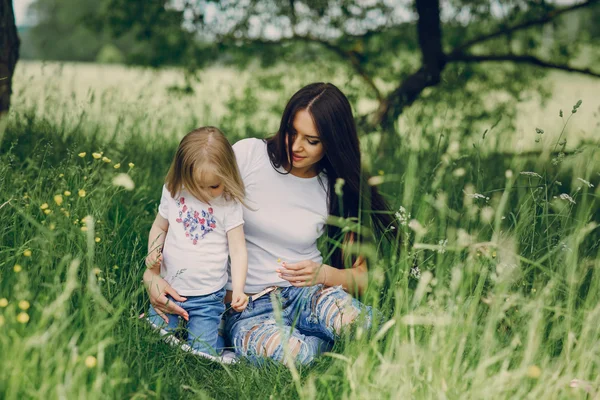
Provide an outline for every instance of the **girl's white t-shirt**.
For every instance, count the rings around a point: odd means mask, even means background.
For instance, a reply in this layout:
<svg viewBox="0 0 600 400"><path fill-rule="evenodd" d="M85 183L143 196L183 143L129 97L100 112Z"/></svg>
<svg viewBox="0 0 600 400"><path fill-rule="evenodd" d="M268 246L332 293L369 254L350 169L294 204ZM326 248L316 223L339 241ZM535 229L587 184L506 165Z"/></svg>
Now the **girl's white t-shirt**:
<svg viewBox="0 0 600 400"><path fill-rule="evenodd" d="M183 188L174 199L164 185L158 212L164 218L168 220L169 226L163 248L163 261L161 267L161 276L182 296L196 296L210 294L223 288L227 282L227 273L228 247L227 232L232 229L244 223L241 203L234 201L227 201L221 196L207 204L197 199Z"/></svg>
<svg viewBox="0 0 600 400"><path fill-rule="evenodd" d="M313 178L302 178L286 173L284 169L275 170L272 165L268 156L266 143L261 139L250 138L238 141L233 147L246 191L245 203L249 207L243 206L244 230L248 255L248 271L245 289L245 293L256 293L270 286L291 286L288 281L280 279L275 271L280 267L281 262L292 263L308 260L322 263L322 256L317 246L317 240L323 233L328 214L327 179L324 174ZM226 288L231 289L230 278Z"/></svg>

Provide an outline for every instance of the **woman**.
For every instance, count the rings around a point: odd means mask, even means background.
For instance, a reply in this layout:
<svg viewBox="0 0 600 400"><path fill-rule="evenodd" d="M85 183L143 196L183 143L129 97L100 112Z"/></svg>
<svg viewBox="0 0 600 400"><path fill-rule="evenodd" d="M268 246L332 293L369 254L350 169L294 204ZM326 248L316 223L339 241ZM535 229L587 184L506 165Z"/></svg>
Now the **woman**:
<svg viewBox="0 0 600 400"><path fill-rule="evenodd" d="M385 203L374 187L368 186L361 173L361 161L358 138L350 104L338 87L328 83L314 83L303 88L293 95L285 108L278 133L266 140L243 139L233 146L247 194L244 212L246 242L248 253L248 272L245 290L251 296L247 309L240 313L231 310L226 314L225 330L238 355L257 360L265 357L283 362L285 349L299 363L308 364L322 351L329 348L345 327L355 322L370 326L373 310L352 297L348 292L360 294L366 289L368 278L366 259L362 257L344 257L339 243L361 242L361 237L351 233L343 233L340 227L325 224L328 217L357 218L380 236L389 234L394 223ZM317 246L317 240L325 231L328 237L331 266L323 263L323 258ZM271 300L273 296L278 299L282 319L278 320ZM151 294L151 304L160 303L158 293ZM173 304L166 304L167 311L178 313ZM164 293L174 295L171 287L163 286ZM358 210L373 210L363 216ZM230 302L229 290L224 302ZM287 327L281 330L280 321Z"/></svg>

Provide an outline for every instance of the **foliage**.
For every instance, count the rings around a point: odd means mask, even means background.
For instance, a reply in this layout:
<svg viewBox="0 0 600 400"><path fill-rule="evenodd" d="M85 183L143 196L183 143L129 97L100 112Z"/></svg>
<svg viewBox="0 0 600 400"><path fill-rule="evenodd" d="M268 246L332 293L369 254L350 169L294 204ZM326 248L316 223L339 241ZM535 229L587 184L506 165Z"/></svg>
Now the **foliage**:
<svg viewBox="0 0 600 400"><path fill-rule="evenodd" d="M1 398L14 399L34 397L135 398L214 398L378 398L401 397L585 398L597 396L599 371L600 257L599 182L598 145L581 145L574 153L558 143L570 133L562 127L582 115L587 103L566 107L555 140L549 137L551 128L531 133L527 139L547 149L540 157L487 155L478 150L490 136L481 136L478 149L453 143L442 147L399 147L385 157L378 157L376 144L364 136L362 145L369 170L396 211L404 239L400 258L384 245L370 261L370 285L363 301L379 308L389 320L372 332L347 332L330 353L295 375L285 367L269 363L260 369L246 363L221 367L167 346L138 316L148 305L140 283L148 233L159 200L161 183L179 138L191 122L178 115L172 126L150 126L162 117L164 99L155 104L156 86L150 92L143 81L139 94L123 86L115 97L135 96L147 115L123 108L122 115L110 111L115 98L88 92L88 100L77 105L85 112L99 108L102 119L93 119L66 106L70 96L43 92L32 102L16 102L0 138L0 335ZM225 113L207 113L212 123L221 126L233 142L236 137L265 133L260 127L276 125L276 113L261 114L256 102L290 89L272 73L233 94ZM112 184L113 177L124 172L136 185L131 192ZM424 126L407 126L411 141L419 141Z"/></svg>

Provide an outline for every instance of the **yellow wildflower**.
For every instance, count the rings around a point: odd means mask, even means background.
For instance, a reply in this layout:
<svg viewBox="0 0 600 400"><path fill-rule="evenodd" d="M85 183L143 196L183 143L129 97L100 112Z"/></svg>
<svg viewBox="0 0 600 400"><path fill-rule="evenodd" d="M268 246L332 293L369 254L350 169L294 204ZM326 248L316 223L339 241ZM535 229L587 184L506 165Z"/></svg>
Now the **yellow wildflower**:
<svg viewBox="0 0 600 400"><path fill-rule="evenodd" d="M23 253L23 256L27 257L31 257L32 253L30 249L26 249Z"/></svg>
<svg viewBox="0 0 600 400"><path fill-rule="evenodd" d="M43 203L40 207L40 209L44 210L48 208L49 206L47 203Z"/></svg>
<svg viewBox="0 0 600 400"><path fill-rule="evenodd" d="M44 209L44 213L47 215L49 215L52 211L50 209L46 209L45 211Z"/></svg>
<svg viewBox="0 0 600 400"><path fill-rule="evenodd" d="M80 189L78 192L79 197L85 197L86 195L86 191L84 189Z"/></svg>
<svg viewBox="0 0 600 400"><path fill-rule="evenodd" d="M64 175L65 174L61 173L59 175L60 178L64 177Z"/></svg>
<svg viewBox="0 0 600 400"><path fill-rule="evenodd" d="M83 226L79 229L81 229L81 231L85 232L89 229L85 226Z"/></svg>
<svg viewBox="0 0 600 400"><path fill-rule="evenodd" d="M100 268L96 267L91 271L93 271L95 275L100 275L102 271L101 270Z"/></svg>
<svg viewBox="0 0 600 400"><path fill-rule="evenodd" d="M131 162L128 164L129 168L133 168L135 165L135 164Z"/></svg>
<svg viewBox="0 0 600 400"><path fill-rule="evenodd" d="M54 230L56 226L54 225L56 224L52 223L49 225L49 229L52 230Z"/></svg>
<svg viewBox="0 0 600 400"><path fill-rule="evenodd" d="M97 364L97 359L93 356L87 356L85 360L85 364L87 368L94 368Z"/></svg>
<svg viewBox="0 0 600 400"><path fill-rule="evenodd" d="M119 269L118 265L114 265L113 268L114 270L118 270Z"/></svg>
<svg viewBox="0 0 600 400"><path fill-rule="evenodd" d="M122 166L121 165L120 163L116 163L114 166L115 169L118 169Z"/></svg>
<svg viewBox="0 0 600 400"><path fill-rule="evenodd" d="M59 195L55 195L54 198L55 203L59 206L63 203L63 199L62 195L58 194Z"/></svg>
<svg viewBox="0 0 600 400"><path fill-rule="evenodd" d="M102 157L102 153L100 152L96 152L92 153L93 158L96 159L100 159Z"/></svg>
<svg viewBox="0 0 600 400"><path fill-rule="evenodd" d="M542 372L540 368L539 367L535 365L532 365L527 368L527 376L531 378L536 379L540 377Z"/></svg>
<svg viewBox="0 0 600 400"><path fill-rule="evenodd" d="M107 157L102 157L102 161L106 163L110 163L111 161L112 160Z"/></svg>
<svg viewBox="0 0 600 400"><path fill-rule="evenodd" d="M71 192L67 190L66 189L63 193L64 195L68 197L69 196L71 195Z"/></svg>
<svg viewBox="0 0 600 400"><path fill-rule="evenodd" d="M13 268L14 272L19 273L22 269L21 265L17 264L15 264Z"/></svg>
<svg viewBox="0 0 600 400"><path fill-rule="evenodd" d="M378 173L380 175L384 175L384 170L379 170Z"/></svg>
<svg viewBox="0 0 600 400"><path fill-rule="evenodd" d="M86 156L86 152L82 152L77 155L82 158Z"/></svg>
<svg viewBox="0 0 600 400"><path fill-rule="evenodd" d="M29 320L30 318L28 314L24 312L20 312L17 317L17 321L22 324L26 324Z"/></svg>
<svg viewBox="0 0 600 400"><path fill-rule="evenodd" d="M0 308L4 308L7 307L8 303L8 300L5 298L1 298L0 301Z"/></svg>
<svg viewBox="0 0 600 400"><path fill-rule="evenodd" d="M98 243L102 240L101 239L100 237L95 237L95 242Z"/></svg>
<svg viewBox="0 0 600 400"><path fill-rule="evenodd" d="M30 308L30 304L27 300L23 300L19 302L18 305L19 308L24 311L28 310Z"/></svg>

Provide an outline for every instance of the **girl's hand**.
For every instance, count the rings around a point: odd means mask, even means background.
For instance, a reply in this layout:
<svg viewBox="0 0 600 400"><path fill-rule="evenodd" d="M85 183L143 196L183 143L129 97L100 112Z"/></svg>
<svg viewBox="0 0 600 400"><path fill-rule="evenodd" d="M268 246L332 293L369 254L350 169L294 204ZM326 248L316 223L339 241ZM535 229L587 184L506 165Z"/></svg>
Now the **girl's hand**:
<svg viewBox="0 0 600 400"><path fill-rule="evenodd" d="M280 265L283 267L276 270L281 278L290 282L294 286L300 287L317 285L318 284L325 284L326 279L327 267L322 264L319 264L313 261L307 260L296 263L290 264L284 262Z"/></svg>
<svg viewBox="0 0 600 400"><path fill-rule="evenodd" d="M146 263L146 267L150 269L159 270L160 266L162 262L162 252L157 252L154 251L147 255L145 262Z"/></svg>
<svg viewBox="0 0 600 400"><path fill-rule="evenodd" d="M144 283L150 299L151 304L159 316L164 319L167 324L169 321L166 314L177 314L189 322L189 315L183 308L176 304L167 297L169 294L174 300L182 302L188 299L179 295L176 290L171 287L163 278L147 269L144 274Z"/></svg>
<svg viewBox="0 0 600 400"><path fill-rule="evenodd" d="M247 306L249 299L247 295L243 292L233 290L232 296L231 307L237 312L242 312Z"/></svg>

